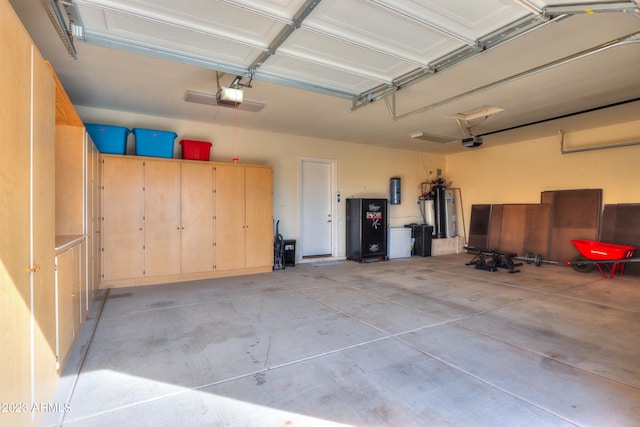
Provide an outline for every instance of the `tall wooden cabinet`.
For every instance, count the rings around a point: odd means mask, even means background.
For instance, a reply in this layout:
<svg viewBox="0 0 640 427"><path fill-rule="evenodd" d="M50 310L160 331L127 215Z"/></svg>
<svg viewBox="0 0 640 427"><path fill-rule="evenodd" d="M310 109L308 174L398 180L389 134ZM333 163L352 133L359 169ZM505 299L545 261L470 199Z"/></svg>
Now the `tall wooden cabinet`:
<svg viewBox="0 0 640 427"><path fill-rule="evenodd" d="M102 240L103 274L102 280L116 280L144 276L144 206L143 202L144 176L144 163L135 158L103 156L102 167L103 178L101 187L103 192L102 203L102 223L101 230Z"/></svg>
<svg viewBox="0 0 640 427"><path fill-rule="evenodd" d="M87 280L88 284L87 301L87 308L94 298L99 286L101 269L100 264L101 257L99 256L101 245L100 237L101 233L100 227L101 223L100 219L101 211L100 196L101 194L99 189L101 176L101 168L100 155L95 145L85 130L84 136L86 147L87 158L86 169L86 189L87 193L86 208L87 261Z"/></svg>
<svg viewBox="0 0 640 427"><path fill-rule="evenodd" d="M264 166L244 165L113 155L103 155L102 173L103 203L103 270L102 285L106 287L127 286L272 271L273 257L272 214L272 168Z"/></svg>
<svg viewBox="0 0 640 427"><path fill-rule="evenodd" d="M7 1L0 0L0 140L0 194L2 201L0 209L0 349L3 367L0 371L0 403L16 402L29 405L35 402L47 402L56 384L57 377L55 361L54 248L54 173L55 83L43 60ZM31 425L41 417L28 411L1 413L3 425Z"/></svg>
<svg viewBox="0 0 640 427"><path fill-rule="evenodd" d="M33 78L33 117L32 126L31 157L32 155L31 172L32 193L31 204L32 267L37 270L32 275L33 352L33 363L34 397L36 402L49 397L57 384L56 360L57 354L54 347L56 330L53 322L56 313L55 304L55 289L52 283L55 273L53 264L55 241L55 182L52 178L55 170L55 146L51 140L51 132L55 127L55 84L50 72L41 56L34 47L32 56Z"/></svg>
<svg viewBox="0 0 640 427"><path fill-rule="evenodd" d="M216 253L216 267L221 270L241 269L245 267L246 250L245 233L246 224L245 213L245 168L238 167L231 165L217 165L216 170L216 198L217 204L220 208L216 211L216 245L220 246Z"/></svg>
<svg viewBox="0 0 640 427"><path fill-rule="evenodd" d="M180 273L181 265L181 166L178 162L164 161L143 161L144 173L144 193L143 197L144 211L144 275L149 276L161 276Z"/></svg>
<svg viewBox="0 0 640 427"><path fill-rule="evenodd" d="M245 237L246 250L245 267L250 268L273 264L273 214L272 197L273 175L272 169L247 165L245 169L245 218L246 222Z"/></svg>
<svg viewBox="0 0 640 427"><path fill-rule="evenodd" d="M32 205L29 197L31 124L29 119L32 108L30 100L31 88L31 42L24 32L16 18L9 14L0 13L0 46L3 58L12 58L0 61L0 121L0 144L3 154L0 158L0 193L2 197L0 225L0 295L0 341L5 365L13 368L0 370L0 402L30 402L30 341L28 332L30 328L30 289L31 269L29 240L30 230L29 213ZM27 425L28 414L6 414L8 423Z"/></svg>
<svg viewBox="0 0 640 427"><path fill-rule="evenodd" d="M215 218L215 179L214 166L208 162L182 162L181 167L181 267L180 273L201 273L211 271L215 268L215 254L214 250L215 240L214 222Z"/></svg>
<svg viewBox="0 0 640 427"><path fill-rule="evenodd" d="M216 199L220 208L217 212L216 228L217 242L221 249L216 260L217 268L222 270L258 267L273 263L273 255L272 236L273 232L272 197L272 170L267 168L252 166L229 165L216 165L216 176L217 180Z"/></svg>

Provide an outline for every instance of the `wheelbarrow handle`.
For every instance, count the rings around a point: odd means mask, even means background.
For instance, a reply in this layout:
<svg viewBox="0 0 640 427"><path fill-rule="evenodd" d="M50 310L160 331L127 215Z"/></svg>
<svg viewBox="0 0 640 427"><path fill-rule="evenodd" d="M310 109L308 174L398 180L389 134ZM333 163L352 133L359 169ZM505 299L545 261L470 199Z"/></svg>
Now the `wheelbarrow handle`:
<svg viewBox="0 0 640 427"><path fill-rule="evenodd" d="M581 260L567 260L566 265L570 266L572 265L589 263L598 264L621 263L627 263L640 262L640 258L628 258L616 260L592 260L585 258Z"/></svg>

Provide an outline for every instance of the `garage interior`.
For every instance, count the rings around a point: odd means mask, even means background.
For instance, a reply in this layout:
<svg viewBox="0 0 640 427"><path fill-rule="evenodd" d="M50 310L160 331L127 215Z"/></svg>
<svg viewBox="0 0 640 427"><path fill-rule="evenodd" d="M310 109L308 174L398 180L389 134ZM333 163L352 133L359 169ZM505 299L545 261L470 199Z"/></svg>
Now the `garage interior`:
<svg viewBox="0 0 640 427"><path fill-rule="evenodd" d="M56 399L71 403L73 410L64 416L64 425L332 425L375 426L474 425L635 425L639 420L640 376L637 365L639 281L634 275L602 280L599 274L580 274L569 268L524 265L518 274L481 271L465 265L471 257L467 253L424 258L418 257L371 263L346 261L307 263L273 273L191 283L181 283L103 291L97 298L75 359Z"/></svg>
<svg viewBox="0 0 640 427"><path fill-rule="evenodd" d="M482 0L477 2L362 0L295 0L287 2L233 0L169 2L105 0L2 0L2 87L3 137L1 243L3 353L7 357L2 376L2 425L479 425L637 425L640 421L640 290L640 253L628 253L621 270L578 272L565 264L581 254L572 239L640 247L640 183L636 171L640 150L640 9L637 1ZM168 156L140 156L138 135L126 135L122 153L102 153L84 127L91 123L130 129L163 130L178 135ZM350 204L358 200L384 200L384 216L367 211L367 223L381 221L384 239L374 257L354 256ZM211 162L186 159L179 140L209 141ZM418 254L408 228L433 225L428 253ZM504 256L518 265L494 270L478 254ZM276 253L282 240L295 250L284 266ZM392 255L392 240L403 234L402 255ZM188 224L187 212L199 212L204 202L206 215ZM442 225L438 205L445 199L448 224ZM573 267L597 267L586 259ZM134 226L117 235L118 224Z"/></svg>

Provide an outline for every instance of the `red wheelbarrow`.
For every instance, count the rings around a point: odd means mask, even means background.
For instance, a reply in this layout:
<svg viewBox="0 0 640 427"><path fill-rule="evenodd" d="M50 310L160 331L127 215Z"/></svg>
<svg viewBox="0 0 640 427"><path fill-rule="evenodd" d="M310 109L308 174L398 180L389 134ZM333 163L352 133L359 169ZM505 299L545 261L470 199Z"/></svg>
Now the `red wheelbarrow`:
<svg viewBox="0 0 640 427"><path fill-rule="evenodd" d="M623 274L625 263L630 262L640 262L640 258L631 259L636 249L635 247L595 241L591 240L570 240L582 256L575 256L571 261L567 261L567 265L571 265L576 271L583 272L589 272L593 270L595 266L601 273L603 278L610 278L614 277L616 273Z"/></svg>

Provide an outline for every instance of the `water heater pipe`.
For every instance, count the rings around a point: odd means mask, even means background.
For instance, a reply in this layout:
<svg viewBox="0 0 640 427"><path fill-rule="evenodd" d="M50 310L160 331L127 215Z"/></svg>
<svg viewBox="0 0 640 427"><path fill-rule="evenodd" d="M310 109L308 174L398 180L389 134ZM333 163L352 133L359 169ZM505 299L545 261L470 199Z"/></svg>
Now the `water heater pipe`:
<svg viewBox="0 0 640 427"><path fill-rule="evenodd" d="M457 191L459 195L459 207L460 205L462 219L463 229L464 245L467 246L468 242L466 230L466 225L464 217L464 211L462 198L461 189L459 188L449 188L449 190Z"/></svg>

